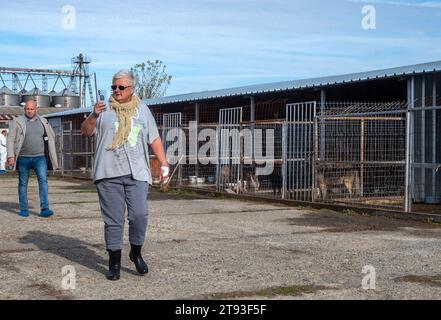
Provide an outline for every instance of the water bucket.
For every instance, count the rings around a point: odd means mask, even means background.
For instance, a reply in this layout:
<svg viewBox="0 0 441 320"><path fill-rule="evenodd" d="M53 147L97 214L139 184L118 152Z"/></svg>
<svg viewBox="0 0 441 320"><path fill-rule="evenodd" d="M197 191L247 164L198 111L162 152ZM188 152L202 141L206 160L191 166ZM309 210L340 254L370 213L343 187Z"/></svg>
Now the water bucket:
<svg viewBox="0 0 441 320"><path fill-rule="evenodd" d="M200 184L204 184L205 182L205 178L204 177L201 177L197 178L197 183Z"/></svg>
<svg viewBox="0 0 441 320"><path fill-rule="evenodd" d="M207 178L207 182L210 183L214 183L215 181L215 177L213 176L208 176Z"/></svg>
<svg viewBox="0 0 441 320"><path fill-rule="evenodd" d="M189 176L189 183L192 184L196 184L197 182L197 176Z"/></svg>

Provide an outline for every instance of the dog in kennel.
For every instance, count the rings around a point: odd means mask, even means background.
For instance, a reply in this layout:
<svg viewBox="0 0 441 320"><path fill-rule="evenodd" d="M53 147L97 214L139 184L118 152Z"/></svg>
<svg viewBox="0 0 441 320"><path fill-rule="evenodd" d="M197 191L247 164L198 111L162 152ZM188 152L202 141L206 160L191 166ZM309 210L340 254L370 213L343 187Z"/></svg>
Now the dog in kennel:
<svg viewBox="0 0 441 320"><path fill-rule="evenodd" d="M317 199L324 201L328 200L331 198L343 198L356 196L360 195L361 188L359 170L354 166L343 164L335 164L331 167L327 166L320 166L317 171L316 180L317 190Z"/></svg>
<svg viewBox="0 0 441 320"><path fill-rule="evenodd" d="M220 171L220 185L223 190L228 193L257 193L260 188L260 184L259 177L255 174L255 169L247 170L244 174L245 179L238 183L232 179L234 175L231 171L232 170L230 165L222 165Z"/></svg>

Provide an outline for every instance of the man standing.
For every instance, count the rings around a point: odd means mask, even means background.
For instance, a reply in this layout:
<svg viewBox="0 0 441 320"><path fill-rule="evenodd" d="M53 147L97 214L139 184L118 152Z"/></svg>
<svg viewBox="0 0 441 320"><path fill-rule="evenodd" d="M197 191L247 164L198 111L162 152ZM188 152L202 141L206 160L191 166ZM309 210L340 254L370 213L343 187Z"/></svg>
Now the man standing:
<svg viewBox="0 0 441 320"><path fill-rule="evenodd" d="M39 186L40 208L41 208L40 215L45 218L53 215L53 211L49 208L48 191L48 182L47 178L48 166L47 160L45 154L45 145L47 145L51 162L54 169L58 167L55 145L55 135L53 130L46 119L42 118L37 114L38 110L37 103L32 100L26 102L25 107L25 115L20 117L15 118L9 131L9 137L7 143L7 157L8 165L18 169L19 177L19 183L18 187L20 210L20 216L26 217L29 215L28 210L28 201L27 192L30 169L33 169L37 176Z"/></svg>
<svg viewBox="0 0 441 320"><path fill-rule="evenodd" d="M6 136L7 138L7 131L3 129L0 135L0 174L2 174L6 173L5 167L6 163L7 149L7 141Z"/></svg>

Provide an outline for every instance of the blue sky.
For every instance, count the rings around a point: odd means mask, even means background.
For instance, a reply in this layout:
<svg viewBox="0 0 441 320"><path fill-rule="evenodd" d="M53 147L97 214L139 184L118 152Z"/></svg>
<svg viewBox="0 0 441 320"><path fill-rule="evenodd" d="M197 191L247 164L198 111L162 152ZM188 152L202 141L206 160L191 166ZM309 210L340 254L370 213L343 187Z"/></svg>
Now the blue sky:
<svg viewBox="0 0 441 320"><path fill-rule="evenodd" d="M441 1L394 0L388 1L336 0L251 0L240 1L228 0L106 1L24 1L2 1L0 8L0 66L70 69L70 59L82 51L92 59L91 70L97 73L99 88L110 87L110 78L117 70L148 60L162 59L173 78L166 95L170 95L254 84L349 73L441 60ZM376 30L362 29L362 7L369 4L376 8ZM63 29L62 22L66 15L61 10L66 5L72 5L76 9L75 30Z"/></svg>

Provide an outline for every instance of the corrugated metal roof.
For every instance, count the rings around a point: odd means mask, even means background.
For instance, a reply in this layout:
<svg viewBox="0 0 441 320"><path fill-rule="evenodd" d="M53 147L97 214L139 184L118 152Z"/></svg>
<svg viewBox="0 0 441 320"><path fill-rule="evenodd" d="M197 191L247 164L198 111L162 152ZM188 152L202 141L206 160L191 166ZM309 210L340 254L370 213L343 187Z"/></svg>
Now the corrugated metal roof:
<svg viewBox="0 0 441 320"><path fill-rule="evenodd" d="M238 87L226 89L215 90L193 93L149 99L144 100L148 106L185 102L193 102L215 98L230 97L246 95L251 95L276 92L299 89L318 87L362 81L403 76L428 72L441 71L441 61L426 63L406 66L372 71L334 76L288 81ZM59 113L51 114L50 117L77 114L77 113L92 112L92 107L82 109L77 109Z"/></svg>
<svg viewBox="0 0 441 320"><path fill-rule="evenodd" d="M84 113L91 113L93 108L91 107L88 107L84 108L80 108L70 109L66 111L58 112L44 115L44 117L48 118L51 117L58 117L63 116L74 115Z"/></svg>
<svg viewBox="0 0 441 320"><path fill-rule="evenodd" d="M12 120L16 117L18 116L16 115L6 115L0 114L0 120L4 121L8 121Z"/></svg>
<svg viewBox="0 0 441 320"><path fill-rule="evenodd" d="M157 105L182 102L187 102L210 99L224 97L229 97L256 94L267 93L290 90L317 87L322 87L331 85L378 79L428 72L441 71L441 61L427 63L400 67L366 72L316 78L271 83L256 85L209 91L157 98L146 100L147 105Z"/></svg>

